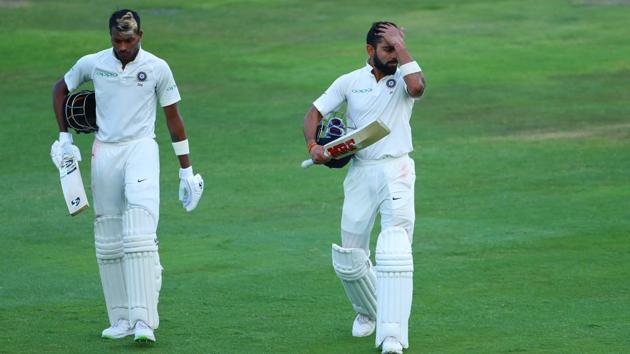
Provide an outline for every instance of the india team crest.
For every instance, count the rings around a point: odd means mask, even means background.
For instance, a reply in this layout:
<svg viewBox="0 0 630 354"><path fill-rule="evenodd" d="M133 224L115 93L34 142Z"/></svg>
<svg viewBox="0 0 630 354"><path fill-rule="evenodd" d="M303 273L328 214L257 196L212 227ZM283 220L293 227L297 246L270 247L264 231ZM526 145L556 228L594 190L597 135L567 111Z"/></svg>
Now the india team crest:
<svg viewBox="0 0 630 354"><path fill-rule="evenodd" d="M146 73L141 71L141 72L138 73L137 76L138 81L143 82L147 79L147 75Z"/></svg>
<svg viewBox="0 0 630 354"><path fill-rule="evenodd" d="M396 83L396 80L394 79L390 79L388 80L387 80L386 84L388 88L392 88L395 87Z"/></svg>

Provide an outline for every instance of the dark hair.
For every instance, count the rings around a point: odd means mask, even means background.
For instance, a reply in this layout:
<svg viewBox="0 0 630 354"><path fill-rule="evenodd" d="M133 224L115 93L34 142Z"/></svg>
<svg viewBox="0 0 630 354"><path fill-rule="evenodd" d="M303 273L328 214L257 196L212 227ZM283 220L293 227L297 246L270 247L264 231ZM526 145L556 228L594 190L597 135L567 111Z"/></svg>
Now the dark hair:
<svg viewBox="0 0 630 354"><path fill-rule="evenodd" d="M394 27L398 27L392 22L384 21L380 21L378 22L374 22L371 27L367 33L366 39L366 43L372 45L375 49L377 46L377 44L381 37L381 36L377 34L379 30L379 26L387 24L393 25Z"/></svg>
<svg viewBox="0 0 630 354"><path fill-rule="evenodd" d="M121 28L118 23L118 20L122 19L127 13L131 13L133 17L137 24L136 32L138 35L141 30L141 21L139 16L137 12L132 10L127 9L123 9L116 11L110 16L109 21L109 27L110 33L113 27L120 31L126 31L130 28Z"/></svg>

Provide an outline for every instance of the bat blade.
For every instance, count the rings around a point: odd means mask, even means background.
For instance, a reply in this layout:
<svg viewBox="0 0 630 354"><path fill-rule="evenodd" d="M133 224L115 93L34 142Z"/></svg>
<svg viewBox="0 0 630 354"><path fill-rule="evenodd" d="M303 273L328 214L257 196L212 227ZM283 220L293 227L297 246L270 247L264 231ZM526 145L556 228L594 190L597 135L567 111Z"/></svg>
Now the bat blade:
<svg viewBox="0 0 630 354"><path fill-rule="evenodd" d="M355 153L379 141L390 133L390 129L380 120L375 120L369 124L353 132L332 141L324 146L325 154L333 159L339 159ZM314 164L312 160L309 159L302 162L302 168L308 168Z"/></svg>
<svg viewBox="0 0 630 354"><path fill-rule="evenodd" d="M74 216L78 214L89 207L88 199L87 198L81 176L78 163L74 158L67 158L62 161L62 165L59 169L60 173L60 180L65 201L70 215Z"/></svg>

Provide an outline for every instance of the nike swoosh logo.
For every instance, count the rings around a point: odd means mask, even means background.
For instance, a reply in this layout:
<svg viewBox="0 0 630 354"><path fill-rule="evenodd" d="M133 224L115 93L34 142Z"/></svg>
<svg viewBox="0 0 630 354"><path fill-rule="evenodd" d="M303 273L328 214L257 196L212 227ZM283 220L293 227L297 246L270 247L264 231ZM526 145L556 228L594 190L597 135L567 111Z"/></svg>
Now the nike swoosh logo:
<svg viewBox="0 0 630 354"><path fill-rule="evenodd" d="M145 179L138 179L137 182L140 183L146 180L148 178L143 178Z"/></svg>
<svg viewBox="0 0 630 354"><path fill-rule="evenodd" d="M396 200L403 199L400 197L394 197L391 199L395 201Z"/></svg>

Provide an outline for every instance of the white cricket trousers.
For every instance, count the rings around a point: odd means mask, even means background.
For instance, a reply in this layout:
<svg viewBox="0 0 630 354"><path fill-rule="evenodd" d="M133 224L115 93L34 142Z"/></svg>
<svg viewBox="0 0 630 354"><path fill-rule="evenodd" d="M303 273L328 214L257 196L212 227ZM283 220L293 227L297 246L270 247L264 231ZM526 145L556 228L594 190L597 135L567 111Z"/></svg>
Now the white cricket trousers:
<svg viewBox="0 0 630 354"><path fill-rule="evenodd" d="M159 215L159 152L157 144L153 138L142 138L134 141L118 143L106 143L95 139L92 150L92 189L94 208L96 217L103 216L122 215L128 208L141 208L147 210L153 216L157 227Z"/></svg>
<svg viewBox="0 0 630 354"><path fill-rule="evenodd" d="M400 157L375 160L363 160L353 159L347 175L344 181L344 199L341 224L342 244L343 248L361 248L370 256L369 246L370 236L378 212L381 216L381 231L389 227L398 226L406 230L410 243L412 242L415 218L414 198L415 170L415 163L407 154Z"/></svg>

